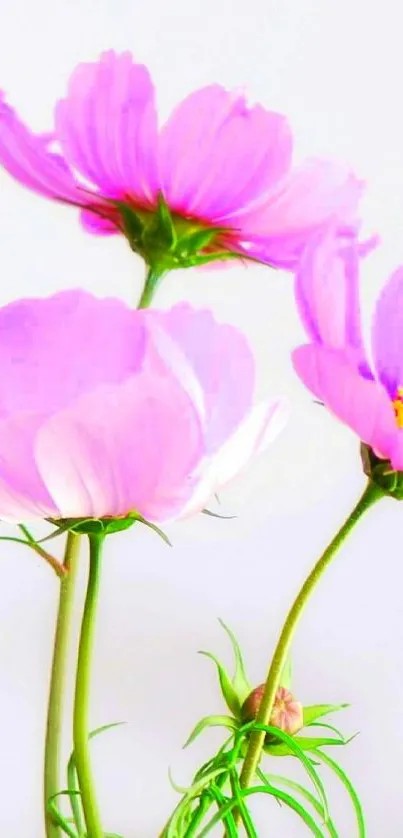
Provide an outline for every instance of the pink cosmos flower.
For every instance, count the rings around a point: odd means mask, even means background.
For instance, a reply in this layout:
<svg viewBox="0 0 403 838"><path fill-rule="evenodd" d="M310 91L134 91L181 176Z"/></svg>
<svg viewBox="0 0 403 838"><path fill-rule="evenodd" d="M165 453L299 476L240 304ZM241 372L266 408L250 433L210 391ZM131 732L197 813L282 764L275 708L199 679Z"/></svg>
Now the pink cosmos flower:
<svg viewBox="0 0 403 838"><path fill-rule="evenodd" d="M220 228L214 240L199 243L201 254L214 250L237 253L276 266L292 268L311 234L333 218L343 227L355 225L357 205L363 186L351 172L338 164L321 160L308 160L296 169L291 169L292 137L286 118L257 105L249 108L244 96L213 85L197 90L176 107L166 124L158 128L154 88L147 69L133 62L131 54L107 51L98 62L79 64L71 78L66 97L56 103L53 132L35 135L20 120L14 110L0 99L0 163L23 185L46 197L78 206L82 223L89 232L101 235L127 231L122 216L121 205L140 213L142 222L155 214L159 194L164 199L174 217L179 233L189 230Z"/></svg>
<svg viewBox="0 0 403 838"><path fill-rule="evenodd" d="M297 373L310 390L329 407L332 412L345 423L382 459L389 460L394 470L403 470L403 267L399 267L385 285L378 299L373 316L372 333L372 363L367 356L361 330L359 298L359 263L363 248L354 240L342 242L329 231L308 247L301 261L296 280L296 299L300 314L311 342L296 349L293 354L293 362Z"/></svg>
<svg viewBox="0 0 403 838"><path fill-rule="evenodd" d="M284 407L278 402L252 405L254 386L254 360L244 336L232 326L217 324L211 312L180 304L168 311L133 311L116 299L99 299L81 291L67 291L46 299L30 299L14 302L0 309L0 518L15 522L38 518L53 518L123 516L134 510L150 521L162 521L201 510L211 493L237 473L251 457L274 437L284 421Z"/></svg>

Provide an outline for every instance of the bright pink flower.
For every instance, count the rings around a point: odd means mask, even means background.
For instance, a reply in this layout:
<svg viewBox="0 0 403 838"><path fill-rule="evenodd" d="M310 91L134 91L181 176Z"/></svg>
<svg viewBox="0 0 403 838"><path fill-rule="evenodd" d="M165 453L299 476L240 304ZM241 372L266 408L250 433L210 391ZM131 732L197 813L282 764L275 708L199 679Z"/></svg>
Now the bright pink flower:
<svg viewBox="0 0 403 838"><path fill-rule="evenodd" d="M22 184L43 196L81 206L81 219L87 229L96 235L122 232L123 222L116 200L144 213L155 211L158 195L162 194L171 211L194 224L227 230L214 240L214 248L242 254L275 266L293 267L310 235L333 218L343 227L356 223L357 205L363 186L350 171L332 162L311 159L295 170L291 169L292 137L286 118L259 106L248 107L244 96L213 85L194 92L178 105L164 126L158 130L154 88L146 67L134 63L129 52L118 55L109 50L95 63L80 64L73 73L66 98L56 103L54 132L42 136L32 133L4 101L0 102L0 162Z"/></svg>
<svg viewBox="0 0 403 838"><path fill-rule="evenodd" d="M296 281L296 296L298 308L312 343L296 349L292 355L296 371L307 386L340 419L352 428L363 442L372 448L378 457L389 460L395 470L403 470L403 267L398 268L383 288L374 310L372 330L372 348L373 366L367 358L361 331L359 300L359 259L363 249L354 239L344 242L329 233L307 249L301 262Z"/></svg>
<svg viewBox="0 0 403 838"><path fill-rule="evenodd" d="M45 518L121 516L135 510L149 520L161 521L199 510L217 488L237 473L254 453L263 447L280 427L284 411L279 403L252 405L254 386L254 360L244 336L232 326L217 324L211 312L181 304L168 311L133 311L116 299L100 300L82 291L68 291L49 298L17 301L0 309L0 518L11 521Z"/></svg>

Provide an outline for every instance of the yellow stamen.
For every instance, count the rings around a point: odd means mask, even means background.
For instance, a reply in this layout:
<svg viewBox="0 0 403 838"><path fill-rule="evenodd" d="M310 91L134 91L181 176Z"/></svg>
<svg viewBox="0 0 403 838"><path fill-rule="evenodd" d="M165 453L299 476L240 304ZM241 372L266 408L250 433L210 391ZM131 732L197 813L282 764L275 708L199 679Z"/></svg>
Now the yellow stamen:
<svg viewBox="0 0 403 838"><path fill-rule="evenodd" d="M397 395L395 399L394 399L392 403L396 419L397 426L400 428L403 428L403 387L397 387Z"/></svg>

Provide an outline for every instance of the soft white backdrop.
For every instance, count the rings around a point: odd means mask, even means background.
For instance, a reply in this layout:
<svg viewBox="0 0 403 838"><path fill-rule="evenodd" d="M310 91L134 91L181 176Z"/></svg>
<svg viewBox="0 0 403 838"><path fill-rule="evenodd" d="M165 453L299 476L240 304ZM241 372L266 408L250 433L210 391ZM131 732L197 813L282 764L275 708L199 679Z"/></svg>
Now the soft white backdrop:
<svg viewBox="0 0 403 838"><path fill-rule="evenodd" d="M246 329L258 357L260 392L287 392L295 404L292 421L281 439L223 499L227 510L238 514L236 521L218 521L204 517L169 528L173 551L144 529L117 536L107 545L94 670L92 726L124 718L129 724L94 743L93 753L106 828L132 838L154 838L176 799L166 776L170 764L177 780L186 784L200 756L208 756L220 737L215 733L184 754L180 749L192 726L203 714L223 712L211 665L195 654L200 647L228 657L228 646L215 618L220 615L233 627L245 649L253 682L262 681L281 621L304 575L349 511L363 486L356 440L315 404L294 378L288 352L301 338L288 275L257 268L205 273L189 272L169 277L155 302L166 307L185 296L197 305L210 304L219 316ZM52 102L63 93L68 74L77 62L94 58L103 48L128 48L153 71L163 117L177 100L197 86L217 80L228 86L245 86L252 99L287 113L295 130L297 155L332 154L350 162L371 184L365 208L366 228L382 230L383 247L366 266L364 296L367 321L376 292L392 267L403 259L403 157L401 5L397 0L375 0L371 9L364 0L192 0L0 0L0 86L38 130L50 127ZM369 838L398 838L402 832L403 741L402 507L384 500L357 529L329 572L301 623L294 650L294 691L304 703L350 701L353 707L337 720L346 732L362 732L339 756L359 788L367 815ZM41 768L46 694L58 584L47 567L20 548L4 543L0 548L0 830L8 838L44 838L41 816ZM134 302L141 287L142 269L122 240L103 241L83 235L74 210L54 206L24 190L0 173L1 303L22 295L44 295L65 287L82 286L100 295L114 293ZM262 838L280 835L297 838L308 833L296 818L269 800L259 814ZM341 838L354 838L355 829L344 794L332 785L334 806ZM81 597L86 567L82 556ZM291 770L286 761L273 769Z"/></svg>

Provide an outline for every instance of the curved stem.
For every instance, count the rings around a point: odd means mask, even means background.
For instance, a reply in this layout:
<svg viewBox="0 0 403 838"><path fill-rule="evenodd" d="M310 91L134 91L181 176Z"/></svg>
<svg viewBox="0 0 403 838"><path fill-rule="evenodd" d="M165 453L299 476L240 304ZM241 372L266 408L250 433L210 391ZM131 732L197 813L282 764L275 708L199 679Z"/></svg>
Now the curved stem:
<svg viewBox="0 0 403 838"><path fill-rule="evenodd" d="M154 269L150 266L148 269L142 294L139 301L137 308L140 309L147 308L150 304L153 296L156 290L157 285L162 276L164 272L161 270Z"/></svg>
<svg viewBox="0 0 403 838"><path fill-rule="evenodd" d="M92 774L89 751L88 713L89 707L89 693L94 635L100 576L100 562L104 535L90 534L89 539L90 546L89 573L87 591L82 621L77 664L73 727L74 755L81 800L87 831L88 838L103 838L104 834L101 825Z"/></svg>
<svg viewBox="0 0 403 838"><path fill-rule="evenodd" d="M64 703L64 693L67 671L67 663L68 649L78 563L80 536L69 531L67 539L63 564L65 575L61 582L50 684L46 730L44 766L44 801L46 838L59 838L61 833L58 826L54 822L51 815L47 811L47 805L50 798L61 790L60 777L60 759L61 737Z"/></svg>
<svg viewBox="0 0 403 838"><path fill-rule="evenodd" d="M260 724L267 725L270 719L280 679L288 654L297 624L310 596L342 543L366 510L374 504L385 493L374 483L370 480L361 498L335 537L331 542L306 579L289 612L283 627L270 667L256 721ZM240 779L242 788L247 788L254 778L261 755L265 737L265 732L260 730L251 733L249 744Z"/></svg>

